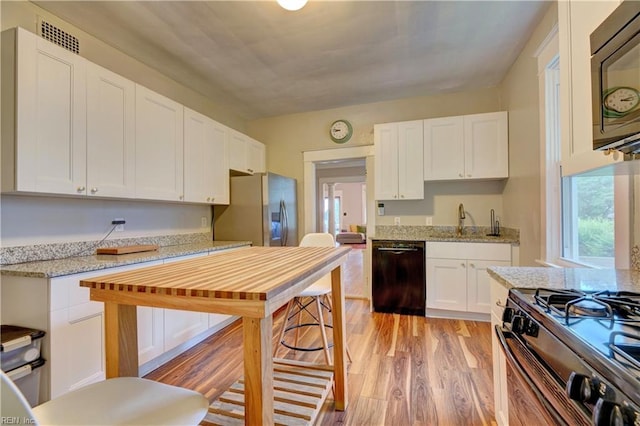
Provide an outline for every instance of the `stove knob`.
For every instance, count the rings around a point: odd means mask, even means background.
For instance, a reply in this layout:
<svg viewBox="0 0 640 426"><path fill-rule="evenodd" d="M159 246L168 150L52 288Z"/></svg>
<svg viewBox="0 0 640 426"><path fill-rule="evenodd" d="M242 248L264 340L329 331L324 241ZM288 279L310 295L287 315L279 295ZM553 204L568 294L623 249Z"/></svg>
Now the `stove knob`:
<svg viewBox="0 0 640 426"><path fill-rule="evenodd" d="M568 380L566 387L566 392L570 399L581 402L593 403L597 401L599 396L595 385L590 377L572 371Z"/></svg>
<svg viewBox="0 0 640 426"><path fill-rule="evenodd" d="M524 332L525 328L525 319L524 317L519 315L515 315L512 319L511 325L511 329L513 333L521 334Z"/></svg>
<svg viewBox="0 0 640 426"><path fill-rule="evenodd" d="M595 426L624 426L624 417L620 405L610 401L600 398L594 406L593 417L592 419Z"/></svg>
<svg viewBox="0 0 640 426"><path fill-rule="evenodd" d="M537 337L538 335L539 327L533 320L529 319L526 321L526 325L525 334L533 337Z"/></svg>
<svg viewBox="0 0 640 426"><path fill-rule="evenodd" d="M502 321L506 323L510 323L514 315L515 311L515 309L511 307L505 307L502 317Z"/></svg>

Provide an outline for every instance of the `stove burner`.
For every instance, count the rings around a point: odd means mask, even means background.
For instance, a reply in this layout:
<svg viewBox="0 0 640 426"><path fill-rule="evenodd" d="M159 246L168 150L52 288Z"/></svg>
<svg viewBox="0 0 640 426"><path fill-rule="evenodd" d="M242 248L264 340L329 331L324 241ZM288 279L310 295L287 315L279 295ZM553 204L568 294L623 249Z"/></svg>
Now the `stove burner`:
<svg viewBox="0 0 640 426"><path fill-rule="evenodd" d="M616 354L622 357L636 367L640 369L640 336L635 335L625 332L617 331L610 334L609 343L609 347L611 350L611 356L615 357ZM616 343L619 337L624 338L623 342Z"/></svg>
<svg viewBox="0 0 640 426"><path fill-rule="evenodd" d="M567 312L571 315L576 316L601 317L607 318L611 316L611 311L607 309L607 305L596 300L585 298L581 298L575 301L572 301L566 304L565 312Z"/></svg>
<svg viewBox="0 0 640 426"><path fill-rule="evenodd" d="M570 319L583 318L605 318L614 321L640 325L640 293L603 291L597 292L585 292L574 290L561 290L538 288L535 293L536 303L545 308L548 312L552 312L563 318L568 325Z"/></svg>

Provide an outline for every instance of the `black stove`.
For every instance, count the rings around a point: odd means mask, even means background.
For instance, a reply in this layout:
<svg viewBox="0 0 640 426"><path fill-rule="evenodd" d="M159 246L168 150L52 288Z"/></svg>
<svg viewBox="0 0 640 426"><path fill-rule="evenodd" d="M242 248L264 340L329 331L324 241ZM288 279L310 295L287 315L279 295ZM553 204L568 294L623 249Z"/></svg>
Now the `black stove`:
<svg viewBox="0 0 640 426"><path fill-rule="evenodd" d="M535 289L522 289L511 289L503 320L507 329L542 362L561 386L565 388L569 400L570 409L585 413L592 419L591 424L602 425L640 425L640 293L626 292L561 290L541 288Z"/></svg>

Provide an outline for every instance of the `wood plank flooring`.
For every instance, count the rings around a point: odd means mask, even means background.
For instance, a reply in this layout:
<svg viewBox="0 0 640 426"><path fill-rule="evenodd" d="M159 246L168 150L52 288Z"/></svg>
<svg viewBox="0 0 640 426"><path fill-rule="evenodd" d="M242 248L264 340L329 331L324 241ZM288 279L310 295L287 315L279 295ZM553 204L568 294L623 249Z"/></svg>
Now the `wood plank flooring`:
<svg viewBox="0 0 640 426"><path fill-rule="evenodd" d="M330 393L319 415L316 425L476 425L495 424L493 402L492 361L490 323L427 318L392 314L370 313L368 302L360 299L346 299L347 340L353 359L348 368L349 406L345 412L334 411ZM242 376L242 327L238 321L148 374L147 378L200 391L213 402ZM322 351L310 352L292 351L281 347L277 357L323 363ZM320 346L320 332L306 327L299 340L301 346ZM274 317L274 345L283 316L282 309ZM348 264L345 273L345 287L348 288Z"/></svg>
<svg viewBox="0 0 640 426"><path fill-rule="evenodd" d="M340 423L350 425L485 425L494 423L490 323L425 318L391 314L369 313L367 302L360 300L346 300L348 341L353 359L348 371L349 405L345 412L334 412L330 395L318 418L317 425L329 425ZM147 378L196 390L213 401L242 376L242 328L237 322L147 375ZM280 350L281 358L323 362L321 351L307 353ZM308 331L301 339L301 344L313 339ZM276 329L283 317L281 311L273 325Z"/></svg>

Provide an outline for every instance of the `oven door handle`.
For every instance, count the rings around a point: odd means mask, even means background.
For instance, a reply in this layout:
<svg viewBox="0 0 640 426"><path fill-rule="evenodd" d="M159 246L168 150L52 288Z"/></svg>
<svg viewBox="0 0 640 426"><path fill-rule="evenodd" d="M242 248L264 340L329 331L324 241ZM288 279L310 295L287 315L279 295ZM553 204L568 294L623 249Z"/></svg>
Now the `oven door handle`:
<svg viewBox="0 0 640 426"><path fill-rule="evenodd" d="M524 380L535 396L544 407L549 414L553 416L557 425L565 425L567 424L563 418L558 414L556 410L548 401L540 391L526 372L509 347L507 343L507 338L515 339L518 344L520 344L510 331L503 330L499 325L495 325L495 331L498 339L501 345L503 352L507 358L509 364L515 368L520 377Z"/></svg>

